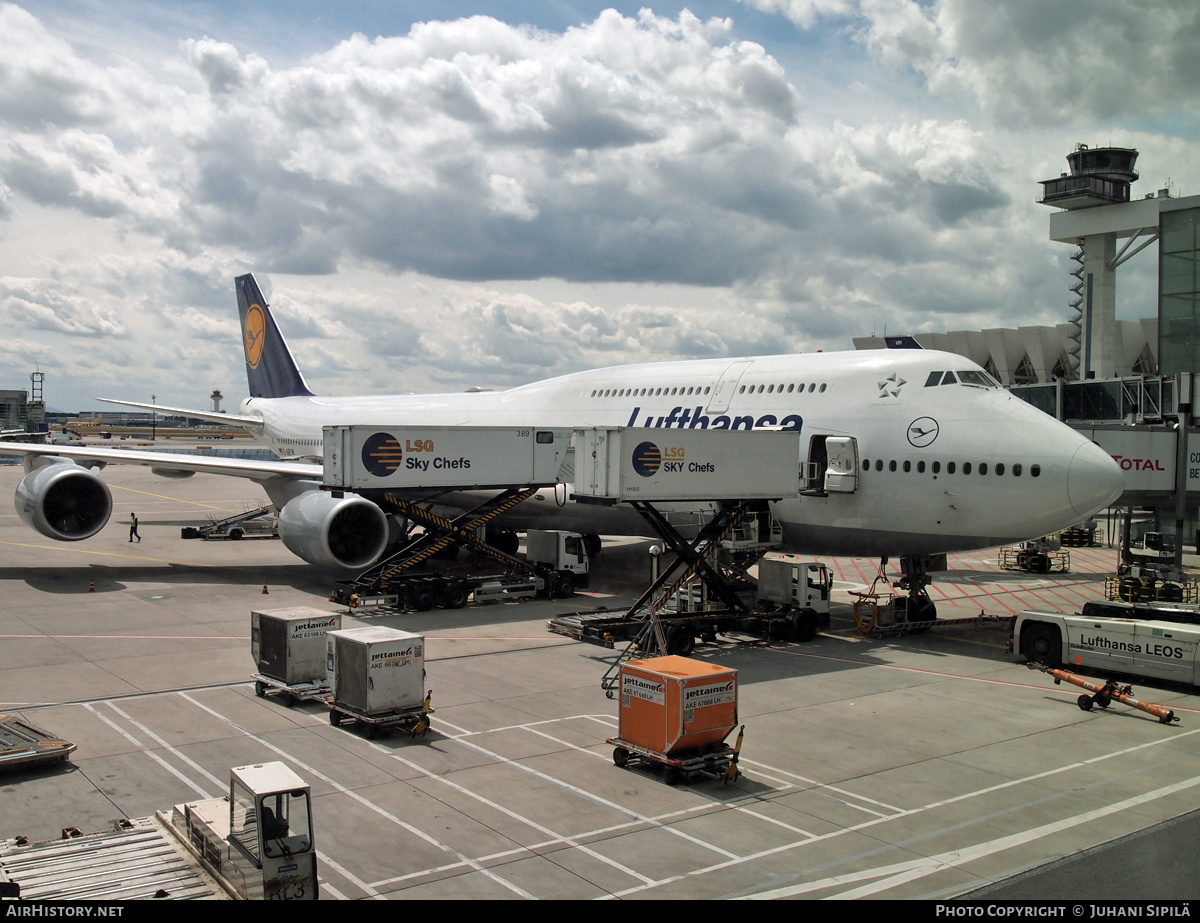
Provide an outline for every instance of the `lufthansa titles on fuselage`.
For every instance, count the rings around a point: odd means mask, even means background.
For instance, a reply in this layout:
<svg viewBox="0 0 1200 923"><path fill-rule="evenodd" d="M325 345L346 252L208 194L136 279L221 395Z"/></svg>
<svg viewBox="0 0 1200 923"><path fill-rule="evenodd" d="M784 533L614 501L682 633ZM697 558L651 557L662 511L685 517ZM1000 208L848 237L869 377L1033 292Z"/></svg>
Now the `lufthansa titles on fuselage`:
<svg viewBox="0 0 1200 923"><path fill-rule="evenodd" d="M704 413L704 407L699 405L693 409L677 406L664 416L657 416L652 412L641 418L642 406L634 407L626 427L640 426L649 428L712 429L748 430L767 427L778 428L785 432L801 432L803 419L799 414L789 414L779 418L772 414L764 414L756 418L752 415L735 415L723 414L710 417Z"/></svg>

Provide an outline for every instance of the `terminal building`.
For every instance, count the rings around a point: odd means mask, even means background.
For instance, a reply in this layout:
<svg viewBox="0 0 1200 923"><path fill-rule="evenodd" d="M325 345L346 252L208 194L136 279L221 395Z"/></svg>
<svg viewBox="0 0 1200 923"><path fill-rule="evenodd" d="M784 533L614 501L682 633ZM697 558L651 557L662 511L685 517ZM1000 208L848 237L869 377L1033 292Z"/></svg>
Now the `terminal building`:
<svg viewBox="0 0 1200 923"><path fill-rule="evenodd" d="M1049 240L1073 246L1068 319L1059 325L918 334L914 337L858 337L853 340L857 349L918 347L953 352L975 361L1015 394L1091 436L1120 462L1128 479L1122 506L1147 510L1155 531L1173 532L1200 546L1200 435L1192 424L1192 408L1200 382L1200 259L1200 196L1172 197L1165 188L1136 199L1131 194L1138 152L1129 148L1077 146L1067 157L1069 171L1043 181L1040 203L1056 209L1049 221ZM1131 258L1156 243L1158 252L1157 315L1134 321L1117 321L1117 270Z"/></svg>

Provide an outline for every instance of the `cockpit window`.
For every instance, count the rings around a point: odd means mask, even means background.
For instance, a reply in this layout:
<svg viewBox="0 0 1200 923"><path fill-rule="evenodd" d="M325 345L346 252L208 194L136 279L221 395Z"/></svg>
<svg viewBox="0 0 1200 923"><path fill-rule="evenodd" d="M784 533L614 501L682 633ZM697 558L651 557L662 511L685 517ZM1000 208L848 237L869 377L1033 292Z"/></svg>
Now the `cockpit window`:
<svg viewBox="0 0 1200 923"><path fill-rule="evenodd" d="M956 372L952 371L936 371L929 374L925 383L925 387L944 385L962 384L972 386L990 388L1000 388L999 383L985 372L974 370L961 370Z"/></svg>
<svg viewBox="0 0 1200 923"><path fill-rule="evenodd" d="M966 385L971 385L983 387L995 388L999 387L998 383L989 375L985 372L968 370L959 370L957 374L961 382Z"/></svg>

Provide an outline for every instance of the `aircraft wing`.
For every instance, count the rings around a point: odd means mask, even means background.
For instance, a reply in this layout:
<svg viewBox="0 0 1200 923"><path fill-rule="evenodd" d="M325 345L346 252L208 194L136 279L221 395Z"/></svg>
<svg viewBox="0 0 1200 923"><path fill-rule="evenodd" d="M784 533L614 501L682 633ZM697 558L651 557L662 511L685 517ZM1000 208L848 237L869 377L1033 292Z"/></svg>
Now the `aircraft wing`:
<svg viewBox="0 0 1200 923"><path fill-rule="evenodd" d="M0 455L17 456L31 455L44 456L58 456L71 459L85 465L90 461L104 464L122 464L241 477L259 481L279 477L299 478L321 480L323 473L322 465L281 461L258 461L243 459L162 452L16 443L0 443Z"/></svg>
<svg viewBox="0 0 1200 923"><path fill-rule="evenodd" d="M229 426L257 430L263 428L263 422L261 418L181 408L177 408L154 404L149 404L112 399L96 399L102 402L131 407L159 413L166 415L176 415Z"/></svg>

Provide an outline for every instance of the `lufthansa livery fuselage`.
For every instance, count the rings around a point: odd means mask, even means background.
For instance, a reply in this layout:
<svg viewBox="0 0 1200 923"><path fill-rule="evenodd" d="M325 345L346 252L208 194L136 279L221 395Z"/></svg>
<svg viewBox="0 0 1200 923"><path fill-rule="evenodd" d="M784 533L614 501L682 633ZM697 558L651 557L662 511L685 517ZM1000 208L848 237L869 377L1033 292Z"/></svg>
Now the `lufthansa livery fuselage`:
<svg viewBox="0 0 1200 923"><path fill-rule="evenodd" d="M430 424L451 425L620 426L690 429L777 429L800 433L801 458L819 485L825 437L850 437L856 450L853 491L814 492L774 505L789 551L873 556L936 553L991 546L1043 535L1084 519L1114 501L1123 489L1123 474L1104 450L997 386L979 367L955 354L910 350L775 356L741 360L700 360L645 364L586 371L499 392L348 398L248 398L240 413L262 418L262 435L280 455L320 458L321 427L332 423L389 426ZM517 527L554 522L584 531L618 531L620 526L644 528L632 512L528 503L515 510L508 523Z"/></svg>

